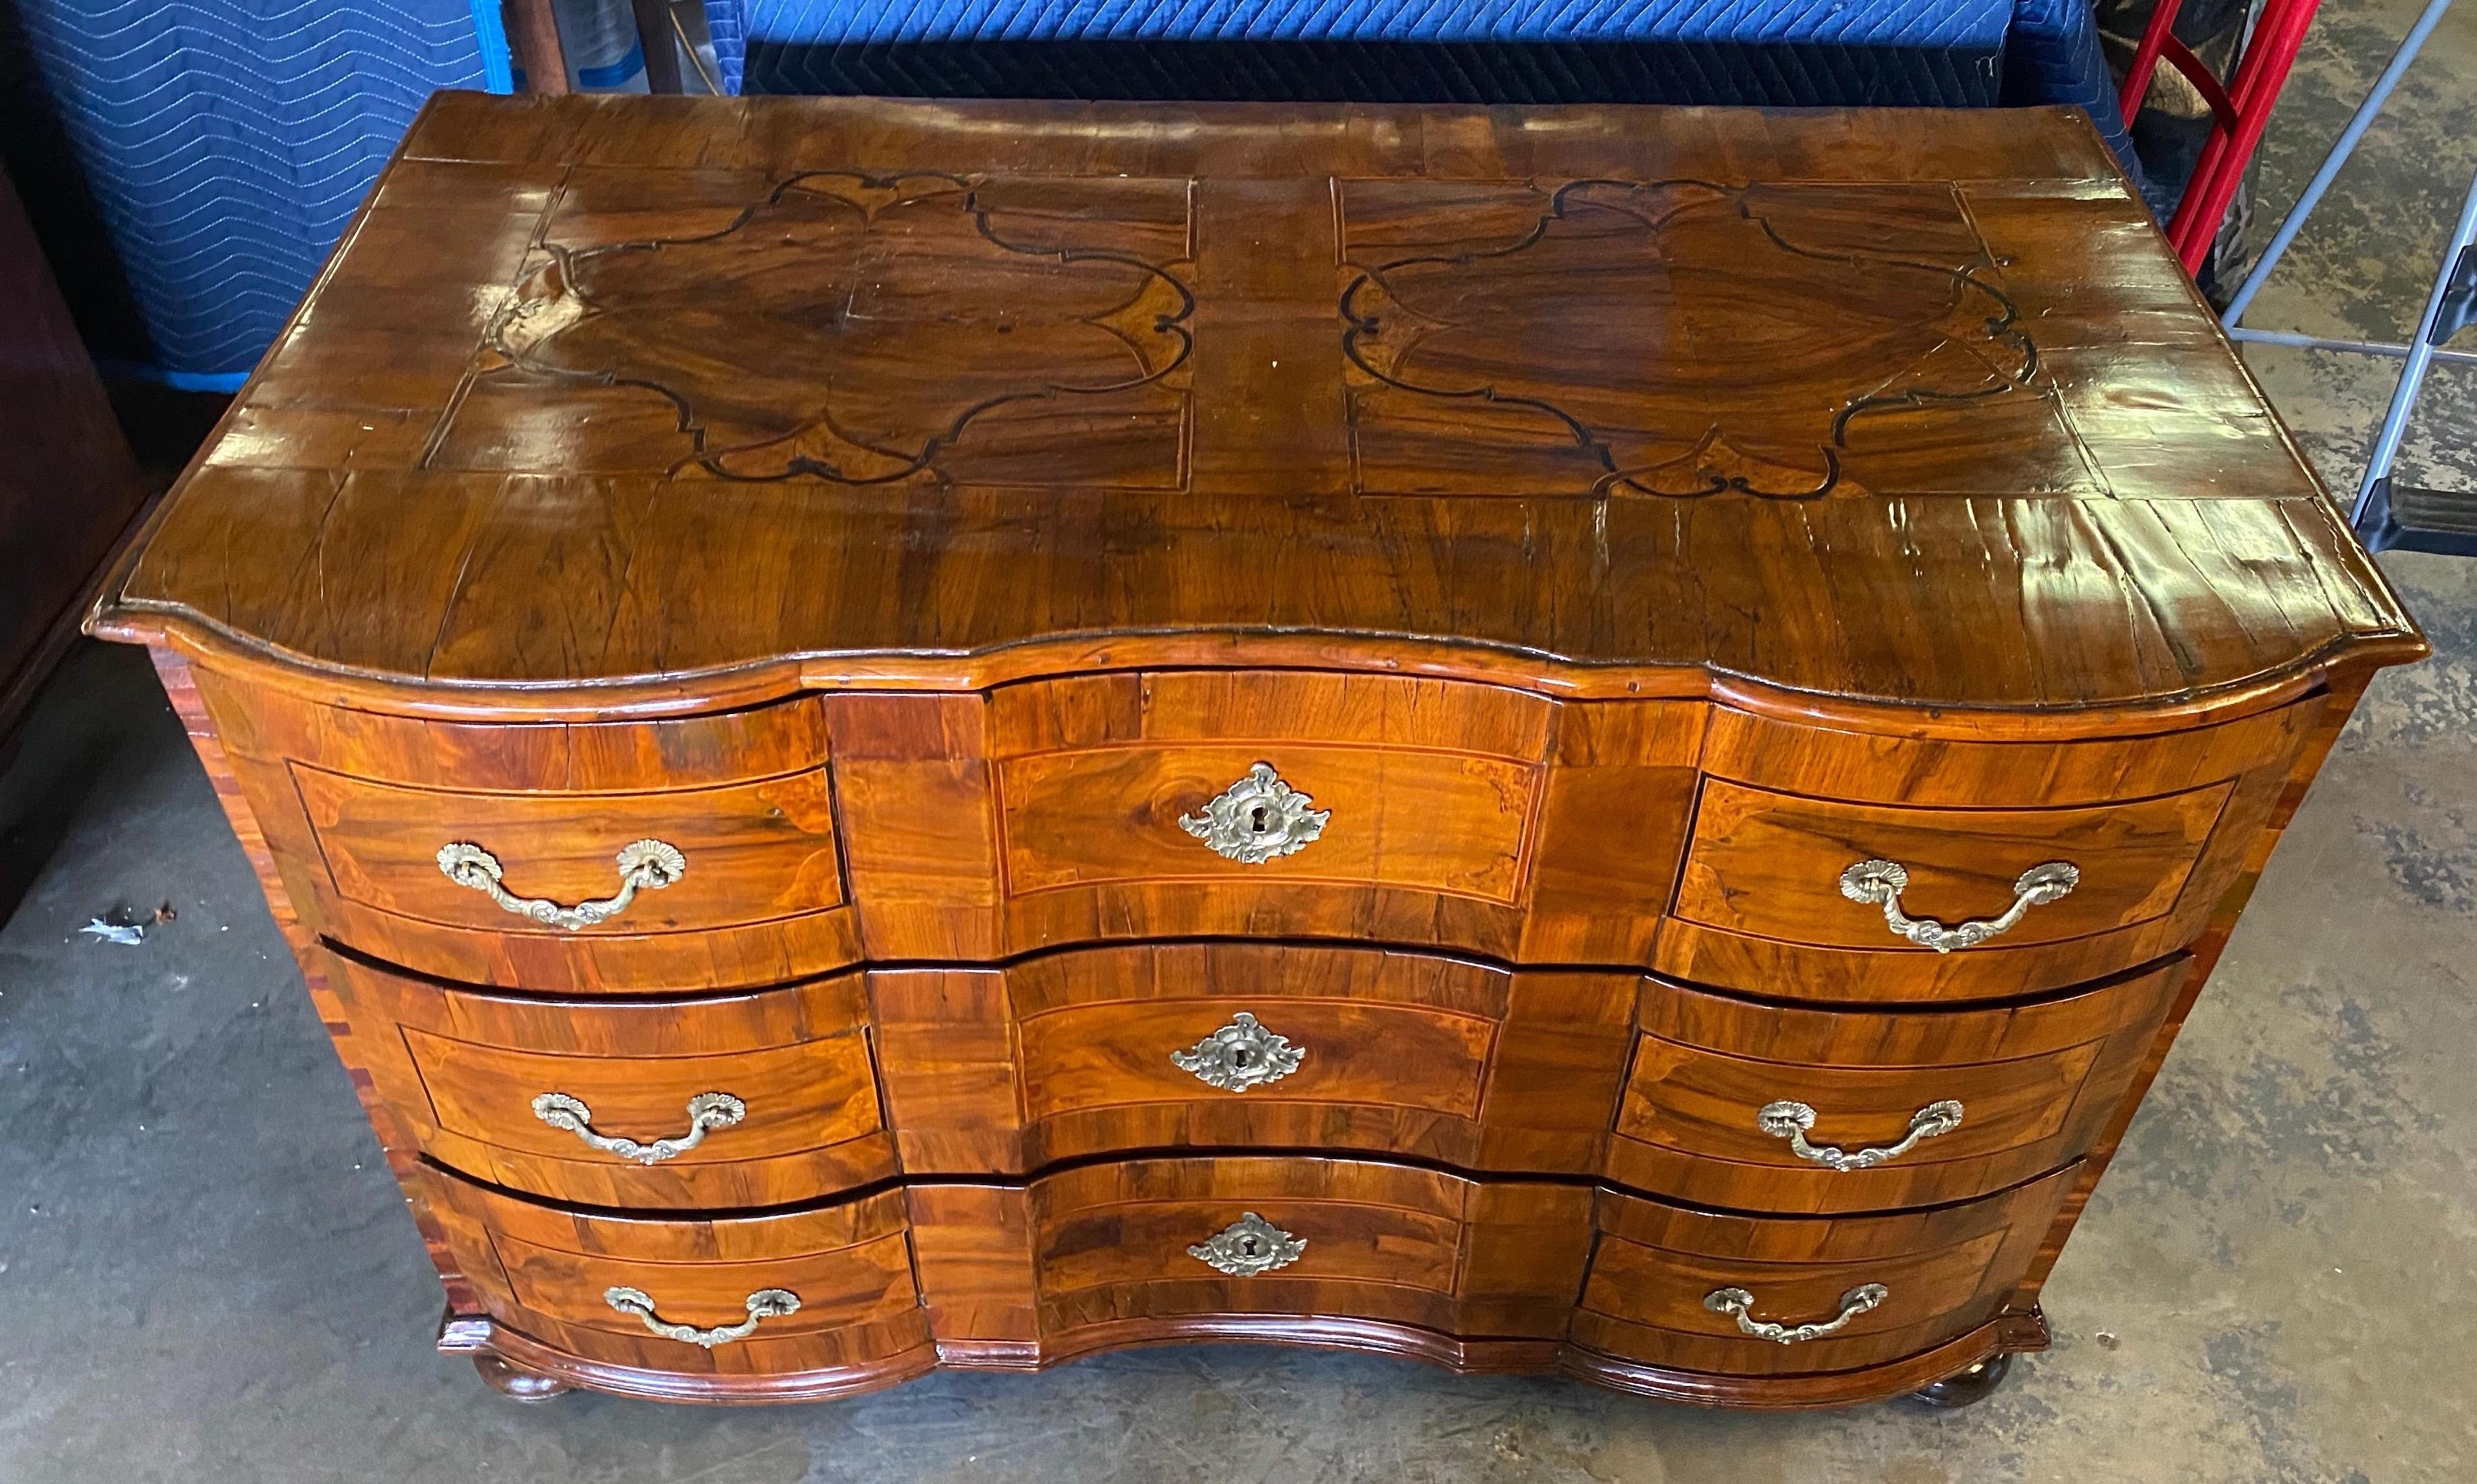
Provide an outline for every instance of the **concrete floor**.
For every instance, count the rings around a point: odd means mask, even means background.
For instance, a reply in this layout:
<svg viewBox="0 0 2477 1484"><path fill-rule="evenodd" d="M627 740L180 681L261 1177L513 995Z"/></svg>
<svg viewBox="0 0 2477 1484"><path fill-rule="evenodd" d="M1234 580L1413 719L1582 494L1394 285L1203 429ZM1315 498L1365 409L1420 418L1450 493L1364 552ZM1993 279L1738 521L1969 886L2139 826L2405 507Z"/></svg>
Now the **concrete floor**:
<svg viewBox="0 0 2477 1484"><path fill-rule="evenodd" d="M2414 556L2385 561L2442 651L2431 665L2387 676L2347 731L2047 1293L2059 1342L1977 1410L1944 1416L1899 1404L1825 1415L1742 1418L1657 1405L1552 1381L1464 1380L1383 1359L1212 1346L1110 1356L1033 1378L935 1378L860 1401L763 1410L695 1410L582 1396L534 1409L507 1403L427 1346L440 1302L422 1251L205 781L136 654L89 647L55 684L0 792L0 1481L11 1484L351 1480L698 1481L708 1484L925 1479L1190 1481L1393 1480L1949 1484L1965 1480L2381 1481L2477 1479L2477 1414L2462 1338L2477 1331L2477 566ZM2477 153L2477 7L2462 8L2256 314L2257 323L2396 337L2420 303L2440 231ZM2271 209L2289 197L2415 10L2414 0L2333 0L2270 137L2264 179ZM2389 380L2381 369L2277 351L2256 357L2264 379L2335 486L2350 488ZM2409 477L2477 483L2477 379L2443 372ZM170 901L179 914L133 949L77 936L90 916Z"/></svg>

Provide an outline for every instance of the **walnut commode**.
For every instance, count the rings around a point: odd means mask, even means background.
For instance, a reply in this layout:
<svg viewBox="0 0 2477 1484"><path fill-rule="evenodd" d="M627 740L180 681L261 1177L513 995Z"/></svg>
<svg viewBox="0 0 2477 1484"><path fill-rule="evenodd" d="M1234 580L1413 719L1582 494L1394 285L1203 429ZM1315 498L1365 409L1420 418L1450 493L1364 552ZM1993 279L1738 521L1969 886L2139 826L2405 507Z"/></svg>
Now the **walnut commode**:
<svg viewBox="0 0 2477 1484"><path fill-rule="evenodd" d="M1228 1337L1344 1346L1754 1408L1974 1396L2045 1336L2039 1288L2314 771L2374 669L2425 652L2079 115L446 96L425 110L319 281L93 616L94 632L149 645L284 926L446 1284L442 1345L519 1396L574 1387L709 1401L833 1396L946 1367L1030 1369L1115 1346Z"/></svg>

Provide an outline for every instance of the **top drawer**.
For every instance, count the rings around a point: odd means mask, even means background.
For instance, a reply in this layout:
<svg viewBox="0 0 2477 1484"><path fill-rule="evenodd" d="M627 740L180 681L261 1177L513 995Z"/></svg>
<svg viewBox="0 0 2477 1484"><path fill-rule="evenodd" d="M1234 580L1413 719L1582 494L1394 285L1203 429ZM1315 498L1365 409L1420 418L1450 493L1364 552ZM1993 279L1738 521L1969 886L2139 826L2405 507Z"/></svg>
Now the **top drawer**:
<svg viewBox="0 0 2477 1484"><path fill-rule="evenodd" d="M200 688L292 904L314 932L440 979L563 993L672 993L811 978L860 960L986 963L1058 945L1166 938L1326 939L1455 949L1524 966L1639 964L1679 980L1825 1000L1977 999L2056 990L2164 957L2192 939L2239 875L2323 702L2162 736L2032 742L1937 741L1775 721L1694 699L1568 701L1492 685L1396 675L1192 670L1102 673L953 693L844 691L712 717L578 724L472 724L358 713L200 672ZM1847 900L1839 880L1865 861L1915 923L2005 919L2024 870L2064 861L2080 874L1958 952L1894 935L1887 905Z"/></svg>
<svg viewBox="0 0 2477 1484"><path fill-rule="evenodd" d="M2233 790L2231 784L2120 804L2048 810L1918 810L1859 805L1752 789L1715 778L1702 792L1675 912L1689 921L1787 942L1856 949L1919 947L1947 952L2000 939L2009 946L2056 942L2147 922L2172 909Z"/></svg>
<svg viewBox="0 0 2477 1484"><path fill-rule="evenodd" d="M854 893L872 957L972 962L1092 941L1200 937L1316 938L1459 948L1515 963L1641 963L1672 884L1706 709L1700 701L1564 702L1505 687L1395 675L1270 671L1155 671L1029 681L972 696L840 693L825 700Z"/></svg>
<svg viewBox="0 0 2477 1484"><path fill-rule="evenodd" d="M1946 742L1842 733L1716 711L1678 887L1660 935L1656 966L1675 977L1787 997L1837 1001L1981 998L2037 993L2101 977L2163 957L2193 941L2241 874L2323 705L2318 697L2264 715L2178 734L2056 742Z"/></svg>
<svg viewBox="0 0 2477 1484"><path fill-rule="evenodd" d="M586 723L467 723L396 717L308 703L272 691L237 692L205 674L199 686L292 907L320 936L440 979L563 993L659 993L788 981L847 965L859 956L840 863L825 728L814 699L704 717Z"/></svg>
<svg viewBox="0 0 2477 1484"><path fill-rule="evenodd" d="M619 794L504 794L403 788L296 764L292 772L337 892L349 901L432 924L492 933L636 935L716 929L830 910L842 902L825 768L713 788Z"/></svg>
<svg viewBox="0 0 2477 1484"><path fill-rule="evenodd" d="M1472 686L1317 683L1306 677L1177 674L1012 688L994 702L1003 755L998 768L1009 886L1018 899L1100 887L1197 891L1278 884L1397 888L1512 907L1518 903L1525 841L1540 792L1555 707L1520 692ZM1130 731L1080 712L1107 707L1113 690L1130 691L1137 726Z"/></svg>

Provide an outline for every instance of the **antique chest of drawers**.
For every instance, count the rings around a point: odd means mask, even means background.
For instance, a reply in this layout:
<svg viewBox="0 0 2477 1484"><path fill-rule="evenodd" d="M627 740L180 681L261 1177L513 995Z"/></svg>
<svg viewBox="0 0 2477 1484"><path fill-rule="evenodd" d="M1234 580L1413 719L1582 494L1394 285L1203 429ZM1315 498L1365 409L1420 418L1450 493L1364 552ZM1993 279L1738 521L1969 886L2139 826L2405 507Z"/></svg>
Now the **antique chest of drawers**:
<svg viewBox="0 0 2477 1484"><path fill-rule="evenodd" d="M1767 1408L1977 1393L2045 1337L2040 1287L2291 811L2373 670L2423 648L2079 115L491 98L442 94L423 113L312 293L94 614L94 632L147 644L255 864L446 1285L441 1343L514 1396L584 1387L696 1400L826 1397L947 1367L1027 1369L1122 1345L1235 1337L1386 1350L1466 1370L1556 1371L1661 1396Z"/></svg>

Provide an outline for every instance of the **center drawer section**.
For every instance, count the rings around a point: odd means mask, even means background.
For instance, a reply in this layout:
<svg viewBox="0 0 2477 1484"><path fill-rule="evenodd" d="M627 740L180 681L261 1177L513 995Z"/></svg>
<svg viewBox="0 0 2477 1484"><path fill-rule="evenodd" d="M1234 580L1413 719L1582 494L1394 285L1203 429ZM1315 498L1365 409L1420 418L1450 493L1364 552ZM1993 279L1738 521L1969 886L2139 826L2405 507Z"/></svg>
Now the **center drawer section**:
<svg viewBox="0 0 2477 1484"><path fill-rule="evenodd" d="M1414 1156L1469 1168L1587 1174L1596 1170L1631 1034L1638 976L1628 973L1513 970L1433 954L1353 947L1192 942L1066 950L1000 967L871 970L868 980L888 1109L908 1171L951 1174L1031 1171L1063 1159L1176 1147L1335 1149Z"/></svg>
<svg viewBox="0 0 2477 1484"><path fill-rule="evenodd" d="M1412 1167L1340 1158L1231 1156L1107 1162L1043 1175L1020 1187L914 1184L908 1190L923 1293L939 1316L939 1337L967 1324L986 1337L1038 1344L1051 1359L1098 1344L1246 1331L1245 1319L1314 1326L1308 1316L1376 1321L1443 1335L1553 1339L1564 1331L1589 1258L1593 1193L1587 1185L1480 1179Z"/></svg>
<svg viewBox="0 0 2477 1484"><path fill-rule="evenodd" d="M1276 915L1286 934L1359 933L1389 893L1411 893L1511 910L1521 900L1529 836L1540 803L1555 707L1539 696L1480 685L1285 673L1171 672L1042 682L1001 690L992 698L1006 881L1015 914L1056 923L1056 938L1083 937L1078 913L1139 912L1161 935L1243 926L1246 917Z"/></svg>

